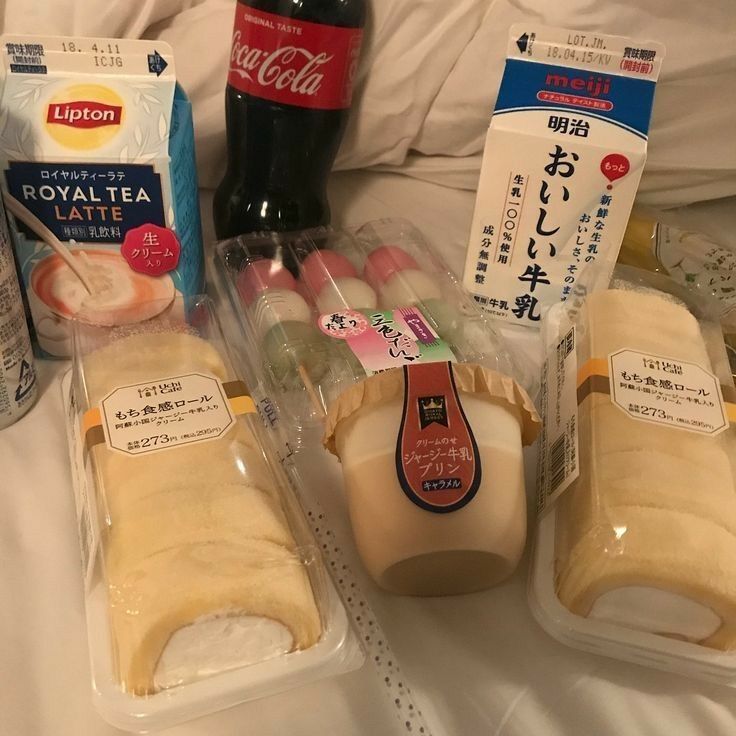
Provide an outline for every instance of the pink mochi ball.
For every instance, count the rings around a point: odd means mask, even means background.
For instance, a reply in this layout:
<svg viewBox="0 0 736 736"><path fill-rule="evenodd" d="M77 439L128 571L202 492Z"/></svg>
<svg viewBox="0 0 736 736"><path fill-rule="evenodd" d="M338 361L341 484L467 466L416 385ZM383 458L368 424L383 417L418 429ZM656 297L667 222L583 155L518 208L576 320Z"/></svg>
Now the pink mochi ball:
<svg viewBox="0 0 736 736"><path fill-rule="evenodd" d="M311 293L317 296L325 284L333 279L343 277L356 277L357 273L355 268L345 256L330 250L315 250L310 253L300 265L300 279Z"/></svg>
<svg viewBox="0 0 736 736"><path fill-rule="evenodd" d="M419 265L412 256L400 247L392 245L383 245L371 252L366 259L364 270L364 277L374 290L379 291L383 284L387 282L394 273L407 269L419 269Z"/></svg>
<svg viewBox="0 0 736 736"><path fill-rule="evenodd" d="M281 288L291 290L296 289L296 281L291 273L279 262L272 259L264 258L250 263L237 277L237 285L239 293L246 304L252 303L262 291L271 288Z"/></svg>

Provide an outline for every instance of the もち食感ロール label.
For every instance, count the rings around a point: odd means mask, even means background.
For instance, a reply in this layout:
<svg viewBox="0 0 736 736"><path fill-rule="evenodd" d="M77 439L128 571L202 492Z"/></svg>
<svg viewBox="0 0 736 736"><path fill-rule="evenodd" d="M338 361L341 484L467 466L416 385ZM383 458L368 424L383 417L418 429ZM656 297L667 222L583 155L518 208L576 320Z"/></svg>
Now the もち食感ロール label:
<svg viewBox="0 0 736 736"><path fill-rule="evenodd" d="M104 442L109 449L135 456L164 450L183 445L215 439L223 435L236 422L235 414L256 413L255 405L241 382L235 381L224 384L215 377L197 373L155 379L144 383L119 387L109 393L101 402L99 408L91 408L83 417L83 434L87 447Z"/></svg>
<svg viewBox="0 0 736 736"><path fill-rule="evenodd" d="M729 426L728 414L722 397L720 383L714 375L700 366L689 362L623 348L609 356L608 363L611 401L629 416L634 419L710 435L718 434Z"/></svg>

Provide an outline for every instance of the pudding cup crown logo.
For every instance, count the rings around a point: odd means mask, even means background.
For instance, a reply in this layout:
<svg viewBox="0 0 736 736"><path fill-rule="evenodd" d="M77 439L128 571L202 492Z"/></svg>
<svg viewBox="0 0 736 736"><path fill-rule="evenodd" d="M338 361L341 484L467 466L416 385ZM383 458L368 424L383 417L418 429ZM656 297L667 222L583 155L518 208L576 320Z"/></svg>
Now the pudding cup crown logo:
<svg viewBox="0 0 736 736"><path fill-rule="evenodd" d="M125 119L125 112L123 100L115 91L105 86L94 84L77 84L59 91L44 108L44 127L52 139L66 148L77 150L87 150L99 148L110 142L119 133Z"/></svg>

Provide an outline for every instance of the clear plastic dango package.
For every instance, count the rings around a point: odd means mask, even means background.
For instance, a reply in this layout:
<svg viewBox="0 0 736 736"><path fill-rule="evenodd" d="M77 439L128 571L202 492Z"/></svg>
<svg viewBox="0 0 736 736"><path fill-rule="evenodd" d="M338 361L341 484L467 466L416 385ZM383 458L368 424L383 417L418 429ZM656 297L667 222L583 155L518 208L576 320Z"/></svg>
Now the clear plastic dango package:
<svg viewBox="0 0 736 736"><path fill-rule="evenodd" d="M736 568L731 569L736 551L736 483L734 479L736 395L720 325L718 303L692 293L665 276L619 266L609 289L588 294L582 291L549 312L545 329L549 353L541 399L545 427L540 450L540 512L529 591L532 610L543 627L560 641L579 648L638 663L732 685L736 684Z"/></svg>
<svg viewBox="0 0 736 736"><path fill-rule="evenodd" d="M211 302L205 297L196 299L186 319L158 310L152 320L107 328L77 319L73 328L74 364L65 392L86 592L87 623L95 705L109 723L128 730L153 730L360 666L363 656L299 504L280 466L267 460L259 434L262 430L252 399L234 367Z"/></svg>
<svg viewBox="0 0 736 736"><path fill-rule="evenodd" d="M321 452L320 443L341 460L353 535L364 566L380 587L395 593L422 595L452 594L482 589L509 576L519 561L527 535L522 447L535 440L540 422L527 392L533 381L442 261L430 251L419 231L405 220L380 220L346 230L320 229L289 234L243 237L219 243L213 261L216 282L228 298L239 327L239 357L254 386L259 385L278 414L283 440L295 452Z"/></svg>

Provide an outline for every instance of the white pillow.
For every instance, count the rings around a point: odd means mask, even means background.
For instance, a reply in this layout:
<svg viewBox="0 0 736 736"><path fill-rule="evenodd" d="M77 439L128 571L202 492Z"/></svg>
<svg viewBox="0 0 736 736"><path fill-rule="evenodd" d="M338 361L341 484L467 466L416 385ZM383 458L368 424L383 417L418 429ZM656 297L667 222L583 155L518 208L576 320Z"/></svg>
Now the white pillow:
<svg viewBox="0 0 736 736"><path fill-rule="evenodd" d="M509 25L522 19L572 28L656 39L667 44L667 55L657 89L647 165L641 184L639 202L661 208L736 194L736 95L735 14L733 0L711 0L706 11L696 12L691 4L659 0L633 5L624 1L592 4L586 0L552 3L542 0L368 0L369 18L350 120L335 168L380 167L469 188L475 187L483 142L501 77ZM5 4L4 25L7 31L60 34L141 36L166 39L175 49L178 77L193 102L200 184L210 187L218 183L224 167L224 93L235 0L149 0L143 3L84 0L57 2L26 0ZM411 152L434 157L428 162Z"/></svg>
<svg viewBox="0 0 736 736"><path fill-rule="evenodd" d="M637 201L648 206L669 207L736 194L736 8L732 0L712 0L701 13L690 4L668 0L651 0L646 3L608 2L592 3L582 0L567 2L492 0L472 41L463 51L434 101L411 147L422 154L458 156L480 152L502 75L508 29L512 23L526 19L539 23L661 41L668 47L656 92L647 161ZM454 162L447 161L450 171Z"/></svg>
<svg viewBox="0 0 736 736"><path fill-rule="evenodd" d="M368 0L368 14L360 65L355 85L352 111L336 165L338 169L361 168L380 163L400 166L405 157L445 79L475 32L481 20L487 0L457 0L451 4L434 0L413 0L409 3L390 0ZM207 0L203 5L186 10L147 31L145 37L159 37L171 43L175 50L178 76L193 101L198 164L201 186L214 186L219 182L225 164L224 121L224 97L234 9L233 0Z"/></svg>

